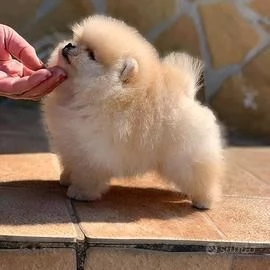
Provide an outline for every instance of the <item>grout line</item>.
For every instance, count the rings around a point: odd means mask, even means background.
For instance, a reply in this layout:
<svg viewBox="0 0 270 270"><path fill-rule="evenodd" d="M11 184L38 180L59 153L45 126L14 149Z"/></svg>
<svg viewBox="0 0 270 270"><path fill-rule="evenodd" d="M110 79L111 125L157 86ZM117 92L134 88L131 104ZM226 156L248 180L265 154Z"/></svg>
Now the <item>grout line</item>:
<svg viewBox="0 0 270 270"><path fill-rule="evenodd" d="M215 228L219 235L223 238L226 238L223 240L228 240L228 237L227 236L216 224L207 213L200 213L202 212L198 213L206 220L208 224Z"/></svg>
<svg viewBox="0 0 270 270"><path fill-rule="evenodd" d="M205 30L204 24L199 10L199 4L190 6L189 15L193 20L196 30L198 36L200 49L203 60L207 69L210 69L211 67L211 59L209 46L206 35Z"/></svg>
<svg viewBox="0 0 270 270"><path fill-rule="evenodd" d="M256 46L247 52L242 60L236 64L229 64L221 68L217 69L212 68L211 61L210 51L205 31L204 32L203 22L201 18L198 10L199 6L207 5L215 3L222 2L223 1L209 0L203 0L201 1L195 1L194 4L195 9L188 10L189 15L192 17L195 22L195 24L199 38L201 51L204 61L206 65L206 76L205 80L206 82L205 93L207 102L209 102L220 90L221 85L229 78L240 73L243 68L258 55L269 46L270 42L270 36L263 28L260 24L261 16L257 14L243 2L238 0L236 2L230 1L238 11L241 18L247 22L254 30L258 35L260 40Z"/></svg>
<svg viewBox="0 0 270 270"><path fill-rule="evenodd" d="M74 206L74 201L71 199L69 199L69 200L72 210L74 217L76 220L76 222L80 230L84 236L85 241L87 238L83 231L83 229L80 224L80 219L78 215L77 214L76 210Z"/></svg>
<svg viewBox="0 0 270 270"><path fill-rule="evenodd" d="M186 8L180 5L182 3L178 1L176 3L176 9L173 15L161 21L154 26L144 35L151 43L155 42L158 37L164 32L171 29L171 28L176 21L186 13Z"/></svg>
<svg viewBox="0 0 270 270"><path fill-rule="evenodd" d="M73 204L71 199L66 199L66 205L73 225L75 229L77 235L76 248L76 256L77 270L83 270L84 268L85 261L86 257L87 244L86 237L79 223L79 219L76 213L76 211Z"/></svg>
<svg viewBox="0 0 270 270"><path fill-rule="evenodd" d="M207 41L206 38L205 32L200 13L198 9L198 6L193 3L193 5L190 5L190 9L188 13L189 16L193 22L196 32L198 39L200 53L204 66L203 76L204 80L204 99L206 103L206 105L209 101L208 95L209 89L208 84L209 86L209 70L211 73L211 60L209 46Z"/></svg>
<svg viewBox="0 0 270 270"><path fill-rule="evenodd" d="M67 209L73 225L77 235L77 240L81 242L82 241L84 241L86 237L85 236L79 224L79 220L73 207L73 205L70 199L66 199L66 203Z"/></svg>
<svg viewBox="0 0 270 270"><path fill-rule="evenodd" d="M235 161L239 167L243 169L248 173L254 177L261 182L266 183L264 184L270 185L270 184L255 173L254 173L248 169L236 160Z"/></svg>
<svg viewBox="0 0 270 270"><path fill-rule="evenodd" d="M203 60L205 64L205 74L206 72L205 81L205 98L208 103L214 95L219 91L221 86L225 80L238 73L241 69L240 64L229 64L223 67L217 69L212 67L212 58L206 34L204 25L199 9L199 7L209 3L208 1L206 2L195 2L191 9L190 8L189 14L192 18L194 22L197 32L199 40L200 49ZM210 0L210 4L212 3Z"/></svg>
<svg viewBox="0 0 270 270"><path fill-rule="evenodd" d="M223 197L233 198L244 199L250 200L259 199L266 200L270 200L270 197L261 196L245 195L229 194L224 194Z"/></svg>
<svg viewBox="0 0 270 270"><path fill-rule="evenodd" d="M235 257L235 256L233 253L231 257L230 255L230 264L229 269L231 270L235 270L233 268L233 264Z"/></svg>

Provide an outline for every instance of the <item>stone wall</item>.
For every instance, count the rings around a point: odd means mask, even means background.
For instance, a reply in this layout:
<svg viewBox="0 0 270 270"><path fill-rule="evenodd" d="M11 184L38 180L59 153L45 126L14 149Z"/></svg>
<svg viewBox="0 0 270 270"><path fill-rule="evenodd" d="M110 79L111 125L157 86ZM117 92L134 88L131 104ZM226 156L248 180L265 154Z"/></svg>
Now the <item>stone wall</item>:
<svg viewBox="0 0 270 270"><path fill-rule="evenodd" d="M97 13L105 13L122 19L138 28L150 41L154 43L162 54L172 50L186 51L193 55L203 59L206 67L206 74L205 97L220 118L230 130L257 137L270 138L270 0L158 0L43 0L14 0L1 2L0 21L13 27L33 44L37 50L40 57L45 59L56 41L64 37L69 33L68 26L73 22L90 14Z"/></svg>

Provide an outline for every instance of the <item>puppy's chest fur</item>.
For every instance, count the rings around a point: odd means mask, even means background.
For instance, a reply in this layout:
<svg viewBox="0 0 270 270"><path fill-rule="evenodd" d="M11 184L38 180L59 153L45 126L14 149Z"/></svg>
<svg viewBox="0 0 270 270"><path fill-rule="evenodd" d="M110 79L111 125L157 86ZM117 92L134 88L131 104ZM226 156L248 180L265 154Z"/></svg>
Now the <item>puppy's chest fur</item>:
<svg viewBox="0 0 270 270"><path fill-rule="evenodd" d="M75 100L71 101L63 106L58 104L54 98L47 98L45 105L45 117L47 119L47 124L57 145L65 143L65 147L70 148L71 153L77 152L77 155L111 171L115 175L129 175L141 173L150 168L156 168L158 163L157 158L159 150L159 142L161 134L161 128L162 124L158 113L154 111L150 104L141 106L134 104L130 104L124 108L115 107L115 104L98 104L93 105L80 103ZM54 116L48 115L53 113Z"/></svg>

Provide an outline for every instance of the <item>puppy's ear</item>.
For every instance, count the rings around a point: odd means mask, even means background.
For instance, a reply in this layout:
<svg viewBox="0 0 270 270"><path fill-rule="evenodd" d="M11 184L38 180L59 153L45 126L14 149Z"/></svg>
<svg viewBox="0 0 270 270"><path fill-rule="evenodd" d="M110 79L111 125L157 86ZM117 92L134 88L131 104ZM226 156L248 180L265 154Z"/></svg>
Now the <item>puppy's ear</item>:
<svg viewBox="0 0 270 270"><path fill-rule="evenodd" d="M128 58L124 60L123 67L120 74L120 78L122 82L128 82L138 71L138 62L133 58Z"/></svg>

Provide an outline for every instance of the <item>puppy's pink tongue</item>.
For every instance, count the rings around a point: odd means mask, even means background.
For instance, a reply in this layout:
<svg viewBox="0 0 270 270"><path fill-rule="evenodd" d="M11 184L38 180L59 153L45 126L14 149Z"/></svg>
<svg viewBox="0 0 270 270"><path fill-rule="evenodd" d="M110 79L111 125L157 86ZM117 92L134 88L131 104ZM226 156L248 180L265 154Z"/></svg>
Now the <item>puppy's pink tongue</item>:
<svg viewBox="0 0 270 270"><path fill-rule="evenodd" d="M58 66L57 66L47 69L52 72L53 76L60 79L65 79L69 76L67 76L67 72L62 68Z"/></svg>

